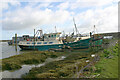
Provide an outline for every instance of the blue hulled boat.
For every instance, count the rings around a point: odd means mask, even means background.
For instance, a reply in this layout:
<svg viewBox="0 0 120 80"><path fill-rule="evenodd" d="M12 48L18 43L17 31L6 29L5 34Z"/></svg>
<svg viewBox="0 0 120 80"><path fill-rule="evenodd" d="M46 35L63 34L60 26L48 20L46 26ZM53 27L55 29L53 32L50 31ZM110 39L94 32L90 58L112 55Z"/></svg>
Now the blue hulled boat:
<svg viewBox="0 0 120 80"><path fill-rule="evenodd" d="M57 33L53 33L41 35L43 37L39 38L41 37L35 37L35 41L34 39L30 40L28 39L24 41L20 41L18 45L19 45L19 47L23 50L35 50L33 49L42 51L46 50L53 49L60 49L63 45L62 39L61 41L60 38L59 39L61 33L59 32Z"/></svg>

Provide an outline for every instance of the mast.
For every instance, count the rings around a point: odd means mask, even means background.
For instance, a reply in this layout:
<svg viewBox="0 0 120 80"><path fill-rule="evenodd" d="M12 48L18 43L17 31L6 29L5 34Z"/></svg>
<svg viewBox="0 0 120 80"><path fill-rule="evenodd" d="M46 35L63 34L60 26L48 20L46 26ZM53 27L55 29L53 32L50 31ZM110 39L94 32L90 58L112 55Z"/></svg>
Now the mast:
<svg viewBox="0 0 120 80"><path fill-rule="evenodd" d="M74 18L73 19L74 24L75 28L76 34L77 36L77 29Z"/></svg>
<svg viewBox="0 0 120 80"><path fill-rule="evenodd" d="M34 30L34 51L35 49L35 28Z"/></svg>
<svg viewBox="0 0 120 80"><path fill-rule="evenodd" d="M73 34L74 32L74 27L73 29Z"/></svg>

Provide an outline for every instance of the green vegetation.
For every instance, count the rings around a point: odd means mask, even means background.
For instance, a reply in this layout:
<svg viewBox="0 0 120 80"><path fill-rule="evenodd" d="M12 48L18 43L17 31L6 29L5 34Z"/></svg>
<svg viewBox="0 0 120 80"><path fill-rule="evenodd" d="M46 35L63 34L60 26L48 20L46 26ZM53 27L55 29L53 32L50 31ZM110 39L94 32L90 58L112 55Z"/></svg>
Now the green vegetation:
<svg viewBox="0 0 120 80"><path fill-rule="evenodd" d="M87 59L91 60L90 55L90 53L88 52L83 51L85 52L80 52L74 51L76 52L72 52L67 55L67 56L68 57L63 60L51 62L47 64L44 66L39 67L35 68L32 68L28 74L27 75L23 75L23 78L69 78L73 76L75 73L76 75L76 66L78 66L78 70L80 70L83 66L87 65L86 60L89 60Z"/></svg>
<svg viewBox="0 0 120 80"><path fill-rule="evenodd" d="M15 70L20 69L22 65L27 64L39 64L45 62L46 59L49 58L57 58L59 56L63 56L61 55L67 56L71 53L67 52L56 52L42 51L30 51L32 52L25 53L18 55L12 56L8 58L2 59L0 62L1 63L3 64L0 64L1 67L2 65L2 71L7 70ZM72 57L76 57L78 55L74 56L70 56ZM79 52L78 50L77 54Z"/></svg>
<svg viewBox="0 0 120 80"><path fill-rule="evenodd" d="M95 64L91 69L90 67L90 71L89 75L83 74L90 77L92 77L94 75L95 78L118 78L118 43L116 43L116 45L111 47L107 49L104 49L102 53L100 54L100 58L101 57L99 62Z"/></svg>
<svg viewBox="0 0 120 80"><path fill-rule="evenodd" d="M21 66L17 64L7 63L3 64L2 65L2 69L7 70L12 70L21 68Z"/></svg>
<svg viewBox="0 0 120 80"><path fill-rule="evenodd" d="M103 44L109 44L110 42L110 40L108 39L103 39Z"/></svg>
<svg viewBox="0 0 120 80"><path fill-rule="evenodd" d="M109 51L105 49L104 48L103 54L104 52L104 57L108 58L110 53L110 51Z"/></svg>
<svg viewBox="0 0 120 80"><path fill-rule="evenodd" d="M101 75L97 77L100 78L118 78L118 57L114 57L114 58L108 60L106 59L105 58L95 65L96 69L95 73L99 74Z"/></svg>
<svg viewBox="0 0 120 80"><path fill-rule="evenodd" d="M97 77L102 78L118 78L118 44L117 44L110 50L104 50L107 52L104 52L103 51L104 55L106 54L106 56L105 56L101 58L102 60L95 65L97 68L101 67L101 72L97 72L100 73L100 76ZM102 55L101 54L101 56L102 56ZM104 59L104 57L105 57L105 58Z"/></svg>
<svg viewBox="0 0 120 80"><path fill-rule="evenodd" d="M48 57L55 58L58 56L63 55L63 53L59 52L53 52L55 53L51 52L45 51L44 52L40 51L30 51L32 52L25 53L18 55L13 56L8 58L2 59L1 63L2 61L2 64L1 64L3 72L5 70L14 70L22 68L21 67L21 65L26 64L39 64L45 62L45 61Z"/></svg>

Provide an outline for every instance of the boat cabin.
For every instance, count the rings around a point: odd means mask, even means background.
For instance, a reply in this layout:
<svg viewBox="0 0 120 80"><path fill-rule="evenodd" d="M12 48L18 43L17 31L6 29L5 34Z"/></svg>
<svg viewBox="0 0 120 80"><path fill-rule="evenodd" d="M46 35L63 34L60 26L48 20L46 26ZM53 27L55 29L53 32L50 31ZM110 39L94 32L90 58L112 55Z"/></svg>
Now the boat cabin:
<svg viewBox="0 0 120 80"><path fill-rule="evenodd" d="M59 33L56 33L44 34L44 41L50 41L59 40L59 39L61 32L57 32Z"/></svg>

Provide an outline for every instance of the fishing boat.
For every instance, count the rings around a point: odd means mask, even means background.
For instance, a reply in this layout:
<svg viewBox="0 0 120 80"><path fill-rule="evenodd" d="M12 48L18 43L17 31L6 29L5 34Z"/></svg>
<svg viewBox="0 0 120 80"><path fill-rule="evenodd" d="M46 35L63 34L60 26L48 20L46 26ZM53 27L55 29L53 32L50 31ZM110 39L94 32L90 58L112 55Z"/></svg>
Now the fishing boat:
<svg viewBox="0 0 120 80"><path fill-rule="evenodd" d="M91 47L101 47L102 46L103 38L102 36L95 34L95 24L94 27L94 31L90 32L89 34L84 36L80 34L76 26L74 18L73 17L74 27L75 25L76 34L75 38L77 38L72 42L66 42L63 44L63 48L76 49L85 49ZM93 33L94 33L94 34L93 35Z"/></svg>
<svg viewBox="0 0 120 80"><path fill-rule="evenodd" d="M71 49L86 49L90 47L101 47L102 45L103 37L100 37L100 36L96 38L87 36L85 37L75 38L77 39L73 42L67 42L63 44L63 49L65 47Z"/></svg>
<svg viewBox="0 0 120 80"><path fill-rule="evenodd" d="M41 36L39 37L35 37L34 39L30 40L28 39L24 41L20 41L18 45L19 45L19 47L23 50L38 50L42 51L51 49L55 48L53 49L60 49L61 48L63 44L62 40L59 39L61 33L59 32L55 33L53 33L41 35L40 33ZM36 32L40 31L41 34L42 30L39 30Z"/></svg>

